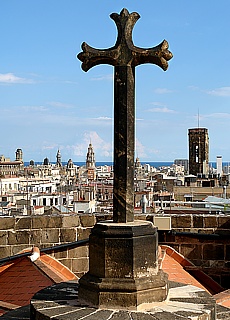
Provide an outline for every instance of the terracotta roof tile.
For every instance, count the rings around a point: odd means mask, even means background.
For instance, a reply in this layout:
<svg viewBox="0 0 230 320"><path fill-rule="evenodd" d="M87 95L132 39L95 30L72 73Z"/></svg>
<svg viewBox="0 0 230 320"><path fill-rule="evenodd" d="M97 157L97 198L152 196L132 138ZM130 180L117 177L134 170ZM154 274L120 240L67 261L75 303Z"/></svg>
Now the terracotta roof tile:
<svg viewBox="0 0 230 320"><path fill-rule="evenodd" d="M21 306L28 305L33 295L40 290L55 283L76 279L76 277L70 270L52 257L44 254L43 255L34 262L33 262L26 256L17 258L12 262L6 263L0 267L0 301L10 304ZM1 302L0 305L0 311L5 308L1 308Z"/></svg>
<svg viewBox="0 0 230 320"><path fill-rule="evenodd" d="M218 304L225 307L230 308L230 289L228 289L213 296L215 299L217 304Z"/></svg>
<svg viewBox="0 0 230 320"><path fill-rule="evenodd" d="M215 294L220 292L224 290L221 286L210 277L197 267L190 261L183 256L174 249L170 247L165 245L160 245L163 254L162 259L161 266L164 271L169 274L169 280L187 284L190 284L205 290L211 294Z"/></svg>

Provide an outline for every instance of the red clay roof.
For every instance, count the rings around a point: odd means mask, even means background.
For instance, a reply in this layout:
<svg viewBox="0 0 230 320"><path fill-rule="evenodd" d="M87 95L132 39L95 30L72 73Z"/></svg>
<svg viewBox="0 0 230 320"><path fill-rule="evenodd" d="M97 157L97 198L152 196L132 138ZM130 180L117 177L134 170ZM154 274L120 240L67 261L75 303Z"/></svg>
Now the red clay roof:
<svg viewBox="0 0 230 320"><path fill-rule="evenodd" d="M13 308L13 304L16 307L28 305L31 299L35 293L42 289L55 283L76 279L76 277L69 269L52 257L44 254L34 262L31 262L30 258L25 256L17 259L11 262L6 263L0 267L0 314L5 310ZM11 304L8 309L5 303Z"/></svg>
<svg viewBox="0 0 230 320"><path fill-rule="evenodd" d="M221 286L197 267L190 261L171 247L165 245L161 245L160 247L162 251L162 259L161 266L164 271L168 274L169 280L186 284L190 284L200 288L212 294L216 294L224 290Z"/></svg>
<svg viewBox="0 0 230 320"><path fill-rule="evenodd" d="M230 308L230 290L228 289L213 296L215 299L217 304L225 307Z"/></svg>

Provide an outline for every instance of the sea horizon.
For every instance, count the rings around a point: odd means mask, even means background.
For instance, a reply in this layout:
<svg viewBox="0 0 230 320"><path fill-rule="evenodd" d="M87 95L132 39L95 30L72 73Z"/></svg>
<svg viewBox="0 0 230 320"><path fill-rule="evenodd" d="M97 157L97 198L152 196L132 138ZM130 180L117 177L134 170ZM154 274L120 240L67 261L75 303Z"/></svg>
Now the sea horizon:
<svg viewBox="0 0 230 320"><path fill-rule="evenodd" d="M174 161L141 161L141 165L149 164L151 166L156 168L163 167L169 167L174 164ZM96 161L96 167L101 166L106 166L104 165L111 166L113 165L113 161ZM83 161L73 161L74 165L76 165L80 167L84 166L87 163ZM215 161L211 161L210 163L209 161L209 166L216 169L216 163ZM222 164L223 168L225 166L229 166L230 164L230 162L223 162ZM42 165L43 163L43 161L37 162L35 160L34 164L37 165ZM24 164L25 166L29 166L29 164L30 162L25 161ZM62 163L64 166L67 165L67 162L63 161ZM55 164L57 162L50 162L51 164Z"/></svg>

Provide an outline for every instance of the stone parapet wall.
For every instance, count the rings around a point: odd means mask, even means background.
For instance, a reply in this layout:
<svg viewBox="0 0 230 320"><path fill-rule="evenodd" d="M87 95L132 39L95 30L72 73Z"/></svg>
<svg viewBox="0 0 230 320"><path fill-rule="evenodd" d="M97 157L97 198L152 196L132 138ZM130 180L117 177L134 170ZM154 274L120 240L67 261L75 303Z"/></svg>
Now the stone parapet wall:
<svg viewBox="0 0 230 320"><path fill-rule="evenodd" d="M159 231L159 243L164 243L174 248L219 283L225 288L230 288L230 215L218 214L173 214L171 217L172 232L164 231ZM153 221L153 216L148 216L148 219Z"/></svg>
<svg viewBox="0 0 230 320"><path fill-rule="evenodd" d="M178 214L171 214L171 219L172 231L159 231L159 243L166 244L173 247L205 272L211 276L225 288L230 288L230 215L206 214ZM97 221L112 219L111 215L95 214L96 215L81 214L63 215L56 215L0 217L0 259L17 254L23 250L37 245L40 249L86 239L88 238L92 228ZM81 276L88 271L88 245L75 248L63 249L51 254L56 258L73 271L77 276ZM137 219L153 221L154 215L147 215L141 214L134 217ZM213 234L220 235L213 239ZM193 236L186 234L187 232Z"/></svg>
<svg viewBox="0 0 230 320"><path fill-rule="evenodd" d="M0 220L0 259L17 254L23 250L34 246L38 246L41 249L81 240L88 238L92 227L94 226L97 220L96 215L77 215L73 215L31 216L1 217ZM88 245L84 246L60 251L52 254L52 255L68 267L79 276L80 276L88 270ZM99 216L98 219L103 218Z"/></svg>

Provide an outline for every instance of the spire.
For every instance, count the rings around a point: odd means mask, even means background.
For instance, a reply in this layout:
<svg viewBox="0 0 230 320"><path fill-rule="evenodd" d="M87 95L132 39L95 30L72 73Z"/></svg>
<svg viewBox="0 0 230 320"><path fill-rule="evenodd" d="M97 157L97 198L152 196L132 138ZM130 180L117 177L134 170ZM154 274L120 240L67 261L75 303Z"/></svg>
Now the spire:
<svg viewBox="0 0 230 320"><path fill-rule="evenodd" d="M56 160L56 164L58 167L62 167L61 158L61 154L59 148L57 152L56 158L57 162Z"/></svg>
<svg viewBox="0 0 230 320"><path fill-rule="evenodd" d="M88 147L88 150L86 160L86 167L87 169L91 168L95 168L95 157L92 144L91 145L91 140Z"/></svg>

